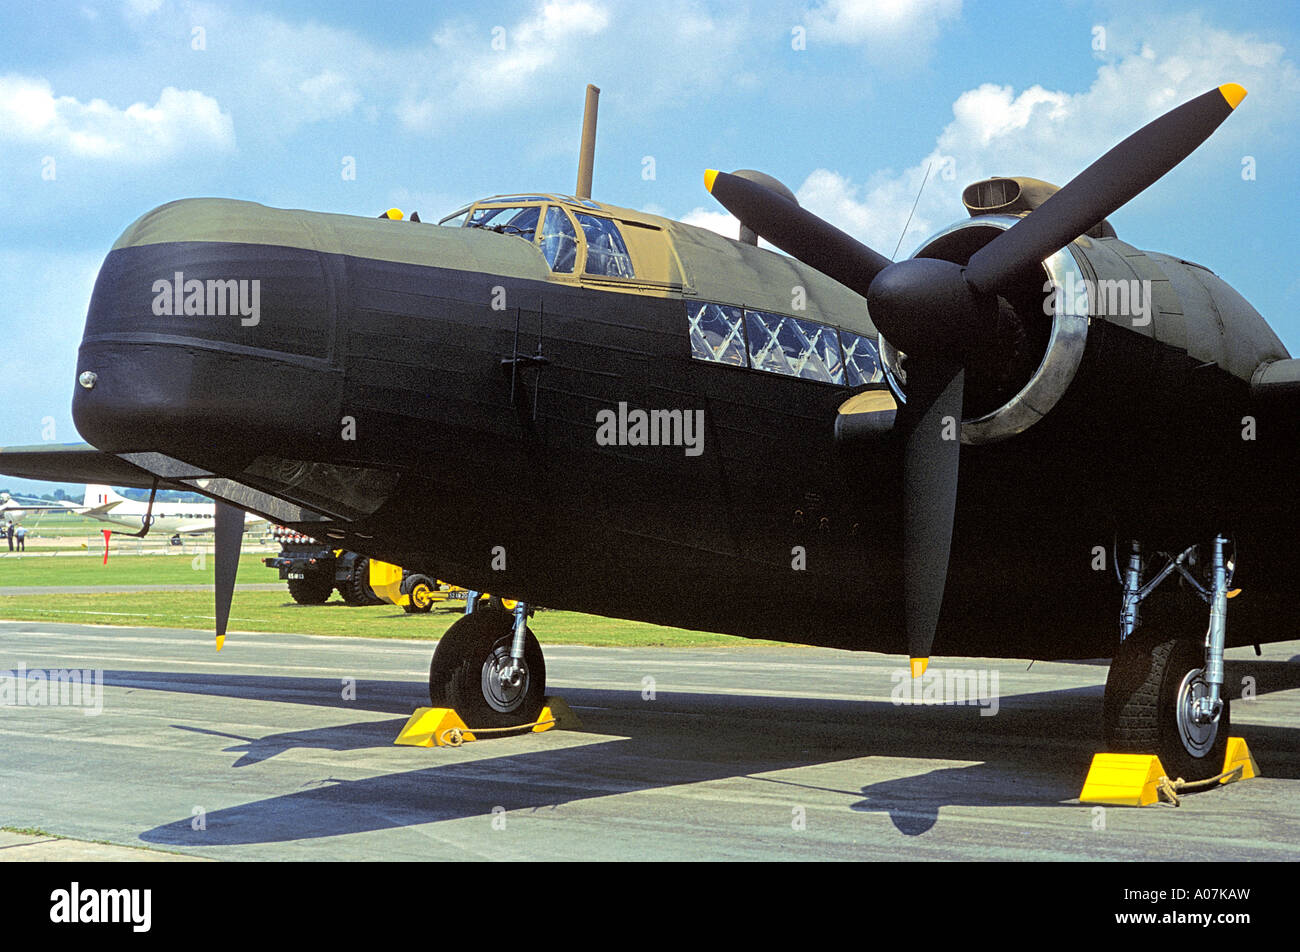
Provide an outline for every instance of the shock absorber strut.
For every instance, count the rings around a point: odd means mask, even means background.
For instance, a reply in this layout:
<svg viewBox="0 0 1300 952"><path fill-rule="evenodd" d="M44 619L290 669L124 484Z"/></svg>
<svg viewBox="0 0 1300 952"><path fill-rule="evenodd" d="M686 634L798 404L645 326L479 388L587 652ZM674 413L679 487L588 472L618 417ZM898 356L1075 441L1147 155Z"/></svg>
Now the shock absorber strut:
<svg viewBox="0 0 1300 952"><path fill-rule="evenodd" d="M1221 535L1216 535L1213 543L1210 623L1205 646L1206 650L1205 679L1208 690L1207 695L1196 700L1193 715L1198 723L1208 723L1216 720L1223 706L1221 694L1224 678L1224 665L1223 658L1226 640L1226 623L1228 588L1228 571L1224 551L1227 540Z"/></svg>

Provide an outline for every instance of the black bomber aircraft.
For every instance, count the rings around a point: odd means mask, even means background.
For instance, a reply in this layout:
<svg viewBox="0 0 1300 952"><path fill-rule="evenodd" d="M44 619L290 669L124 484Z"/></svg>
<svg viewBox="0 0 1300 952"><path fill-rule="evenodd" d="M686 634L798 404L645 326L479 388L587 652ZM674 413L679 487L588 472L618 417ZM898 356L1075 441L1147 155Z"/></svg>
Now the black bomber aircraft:
<svg viewBox="0 0 1300 952"><path fill-rule="evenodd" d="M377 219L271 208L243 201L191 198L158 207L129 226L104 261L89 304L72 413L86 444L0 449L0 471L29 478L196 490L218 501L218 648L226 629L244 511L366 555L522 601L516 609L467 612L437 645L428 679L432 703L457 708L472 726L513 726L536 718L545 690L545 659L526 621L530 604L788 642L909 655L919 677L933 652L1003 658L1113 658L1101 716L1110 749L1158 752L1171 772L1193 779L1218 772L1230 725L1223 648L1296 638L1296 427L1300 369L1262 317L1207 267L1126 244L1105 219L1195 150L1245 97L1231 83L1191 100L1137 131L1060 189L1030 178L989 178L963 192L969 217L929 238L914 257L894 263L798 206L790 191L760 172L706 173L706 186L743 224L741 240L591 199L592 89L576 197L542 192L484 198L436 225L390 213ZM759 235L789 254L758 248Z"/></svg>

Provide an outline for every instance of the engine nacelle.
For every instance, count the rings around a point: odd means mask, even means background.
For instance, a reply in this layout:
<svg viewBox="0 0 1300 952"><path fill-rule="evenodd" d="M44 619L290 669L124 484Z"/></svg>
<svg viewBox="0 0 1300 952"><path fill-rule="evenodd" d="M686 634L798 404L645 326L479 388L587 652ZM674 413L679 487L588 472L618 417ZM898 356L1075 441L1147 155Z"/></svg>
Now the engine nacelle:
<svg viewBox="0 0 1300 952"><path fill-rule="evenodd" d="M1082 361L1088 333L1090 302L1084 267L1071 245L1053 254L1015 287L1000 295L998 320L967 366L965 400L961 434L963 444L993 443L1022 433L1048 413L1065 393ZM1019 216L982 214L970 220L958 222L928 239L912 256L951 260L964 265L977 250L1020 220ZM882 336L879 342L883 368L892 388L901 400L906 400L906 359Z"/></svg>

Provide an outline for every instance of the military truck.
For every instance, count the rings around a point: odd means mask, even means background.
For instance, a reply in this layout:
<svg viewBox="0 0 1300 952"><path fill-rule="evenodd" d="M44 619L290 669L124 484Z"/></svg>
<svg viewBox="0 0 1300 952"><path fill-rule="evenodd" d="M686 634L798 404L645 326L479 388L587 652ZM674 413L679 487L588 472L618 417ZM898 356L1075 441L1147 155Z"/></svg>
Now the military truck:
<svg viewBox="0 0 1300 952"><path fill-rule="evenodd" d="M312 605L324 604L336 589L346 604L354 606L388 604L400 605L409 614L430 612L434 603L452 597L460 591L428 577L345 550L334 549L324 542L278 525L272 532L273 538L281 544L280 555L264 559L264 564L279 571L280 578L286 581L291 596L297 604Z"/></svg>

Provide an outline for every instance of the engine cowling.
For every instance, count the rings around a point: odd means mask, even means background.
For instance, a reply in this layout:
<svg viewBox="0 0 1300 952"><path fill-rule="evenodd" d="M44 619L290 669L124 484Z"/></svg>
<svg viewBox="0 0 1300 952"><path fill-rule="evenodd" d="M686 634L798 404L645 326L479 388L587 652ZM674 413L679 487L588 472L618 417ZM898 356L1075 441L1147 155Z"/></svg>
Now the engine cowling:
<svg viewBox="0 0 1300 952"><path fill-rule="evenodd" d="M1048 413L1068 389L1083 358L1088 333L1090 304L1083 265L1072 245L1053 254L998 297L998 318L968 361L961 438L965 444L991 443L1022 433ZM981 214L969 220L961 221L927 239L912 257L937 258L963 264L1001 231L1016 225L1020 216ZM906 401L906 358L882 336L879 344L886 377L900 400Z"/></svg>

